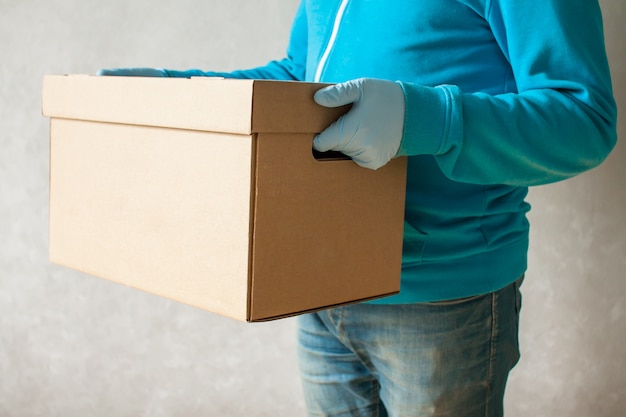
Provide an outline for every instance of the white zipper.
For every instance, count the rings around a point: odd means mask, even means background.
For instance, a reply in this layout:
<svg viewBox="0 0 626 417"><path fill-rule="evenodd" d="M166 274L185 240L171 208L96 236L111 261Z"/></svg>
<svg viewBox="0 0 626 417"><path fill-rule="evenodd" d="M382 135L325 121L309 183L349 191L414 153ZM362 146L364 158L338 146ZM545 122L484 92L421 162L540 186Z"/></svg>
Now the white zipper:
<svg viewBox="0 0 626 417"><path fill-rule="evenodd" d="M342 1L336 15L331 35L325 50L318 64L314 79L315 82L319 82L321 78L322 72L325 66L330 53L334 45L341 22L347 5L350 0L342 0Z"/></svg>

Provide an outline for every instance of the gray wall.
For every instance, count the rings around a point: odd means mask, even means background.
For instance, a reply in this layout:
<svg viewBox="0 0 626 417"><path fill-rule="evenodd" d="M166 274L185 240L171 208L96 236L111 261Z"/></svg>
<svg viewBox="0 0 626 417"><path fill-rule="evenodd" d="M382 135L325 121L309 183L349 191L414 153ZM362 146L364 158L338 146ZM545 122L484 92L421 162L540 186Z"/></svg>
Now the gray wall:
<svg viewBox="0 0 626 417"><path fill-rule="evenodd" d="M227 1L160 0L144 1L108 0L0 0L0 416L110 416L300 416L303 411L295 358L294 324L292 319L253 325L240 323L49 264L47 260L48 125L40 113L41 78L47 73L92 73L101 67L154 66L227 70L258 65L282 55L297 0ZM618 417L626 410L626 279L625 175L626 145L621 143L603 167L566 182L533 189L529 198L534 207L530 216L533 227L529 270L525 285L521 340L524 358L512 374L506 401L509 416ZM626 28L626 3L622 0L603 0L608 44L616 92L621 108L626 108ZM626 138L626 118L621 117L620 136Z"/></svg>

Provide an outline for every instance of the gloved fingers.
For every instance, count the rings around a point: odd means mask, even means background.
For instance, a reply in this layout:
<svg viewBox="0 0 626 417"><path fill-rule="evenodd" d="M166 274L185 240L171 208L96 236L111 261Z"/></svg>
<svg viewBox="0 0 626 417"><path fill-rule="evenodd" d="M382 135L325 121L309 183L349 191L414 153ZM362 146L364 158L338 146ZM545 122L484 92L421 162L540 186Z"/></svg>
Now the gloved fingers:
<svg viewBox="0 0 626 417"><path fill-rule="evenodd" d="M326 152L332 150L341 151L335 148L337 144L333 141L329 139L332 137L328 135L326 131L325 131L315 136L313 143L313 148L320 152Z"/></svg>
<svg viewBox="0 0 626 417"><path fill-rule="evenodd" d="M168 75L166 71L160 68L116 68L112 69L100 69L97 73L98 76L126 76L149 77L167 77Z"/></svg>
<svg viewBox="0 0 626 417"><path fill-rule="evenodd" d="M338 107L356 102L361 98L362 92L362 79L358 79L325 87L317 91L314 95L315 102L320 105L326 107Z"/></svg>
<svg viewBox="0 0 626 417"><path fill-rule="evenodd" d="M334 122L323 131L315 137L313 144L314 149L321 152L331 151L330 150L342 152L349 156L354 151L349 148L350 139L354 136L353 128L348 127L354 124L354 108ZM338 107L357 102L362 97L362 79L332 85L318 90L314 95L314 99L317 104L327 107Z"/></svg>
<svg viewBox="0 0 626 417"><path fill-rule="evenodd" d="M374 170L380 168L383 164L378 163L369 156L366 148L362 149L350 145L351 141L337 141L337 138L347 138L337 133L345 129L344 121L342 117L321 133L316 136L313 143L313 148L319 152L336 151L341 152L352 159L357 165Z"/></svg>
<svg viewBox="0 0 626 417"><path fill-rule="evenodd" d="M345 153L347 156L351 156L350 151L347 147L348 142L347 137L352 137L352 134L346 131L346 124L347 120L351 115L348 113L341 117L330 125L323 131L316 136L313 142L313 146L317 151L324 152L332 150Z"/></svg>

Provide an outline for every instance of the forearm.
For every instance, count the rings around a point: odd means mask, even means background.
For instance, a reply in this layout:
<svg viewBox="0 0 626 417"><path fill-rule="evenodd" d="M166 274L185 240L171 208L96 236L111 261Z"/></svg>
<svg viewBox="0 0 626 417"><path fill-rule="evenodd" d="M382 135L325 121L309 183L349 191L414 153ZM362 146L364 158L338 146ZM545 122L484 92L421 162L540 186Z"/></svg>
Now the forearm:
<svg viewBox="0 0 626 417"><path fill-rule="evenodd" d="M237 70L229 72L209 71L205 71L197 69L183 70L184 71L166 69L165 72L170 77L184 78L197 77L219 77L228 78L251 79L297 80L301 80L303 77L300 70L294 62L288 58L278 61L272 61L266 65L254 68L241 70Z"/></svg>
<svg viewBox="0 0 626 417"><path fill-rule="evenodd" d="M613 101L608 97L599 97L593 108L566 92L551 90L539 90L518 94L491 96L484 94L463 94L456 88L448 86L432 88L404 84L407 105L404 135L399 155L433 155L445 175L456 181L481 184L502 184L526 186L550 183L571 177L601 164L616 142L615 123L616 115Z"/></svg>

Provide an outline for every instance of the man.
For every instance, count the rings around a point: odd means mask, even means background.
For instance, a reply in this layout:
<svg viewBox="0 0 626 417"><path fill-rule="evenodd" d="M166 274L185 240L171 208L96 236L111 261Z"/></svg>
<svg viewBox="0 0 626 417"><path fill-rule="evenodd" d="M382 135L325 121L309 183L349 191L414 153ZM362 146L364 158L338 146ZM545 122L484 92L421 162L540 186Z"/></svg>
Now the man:
<svg viewBox="0 0 626 417"><path fill-rule="evenodd" d="M605 51L600 8L596 0L303 0L295 17L286 58L258 68L227 73L136 68L100 71L102 75L132 75L183 77L207 75L241 78L260 78L317 81L337 83L314 94L318 104L329 107L353 103L353 109L315 138L315 149L342 151L364 168L377 169L396 156L409 156L401 294L380 300L304 315L299 318L300 368L310 416L501 416L506 379L519 358L518 339L519 287L526 268L529 227L525 214L530 208L524 200L529 186L564 180L601 164L616 142L616 110Z"/></svg>

